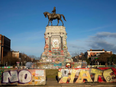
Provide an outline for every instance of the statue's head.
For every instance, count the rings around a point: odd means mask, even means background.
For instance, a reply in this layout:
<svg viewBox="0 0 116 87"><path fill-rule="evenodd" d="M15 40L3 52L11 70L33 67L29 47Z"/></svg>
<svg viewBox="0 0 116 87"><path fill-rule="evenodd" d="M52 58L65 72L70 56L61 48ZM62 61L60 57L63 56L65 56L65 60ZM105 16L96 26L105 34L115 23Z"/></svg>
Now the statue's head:
<svg viewBox="0 0 116 87"><path fill-rule="evenodd" d="M46 18L47 16L47 12L45 12L43 13Z"/></svg>
<svg viewBox="0 0 116 87"><path fill-rule="evenodd" d="M56 7L53 8L56 9Z"/></svg>

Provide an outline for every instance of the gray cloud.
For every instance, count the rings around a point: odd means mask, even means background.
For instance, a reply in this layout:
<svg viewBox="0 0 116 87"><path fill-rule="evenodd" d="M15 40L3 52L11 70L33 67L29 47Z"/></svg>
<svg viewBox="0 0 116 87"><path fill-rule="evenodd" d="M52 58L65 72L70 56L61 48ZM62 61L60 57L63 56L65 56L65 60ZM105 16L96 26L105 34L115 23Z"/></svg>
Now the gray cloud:
<svg viewBox="0 0 116 87"><path fill-rule="evenodd" d="M116 41L116 33L105 32L102 32L98 33L94 36L90 37L88 41L90 40L90 43L87 45L93 49L103 49L111 51L113 51L113 53L116 53L116 43L115 45Z"/></svg>
<svg viewBox="0 0 116 87"><path fill-rule="evenodd" d="M91 36L87 38L83 39L79 39L79 41L75 40L73 41L69 41L68 45L69 51L71 54L83 52L85 52L90 49L105 49L107 51L113 51L111 52L116 53L116 33L106 32L100 32L96 34L93 36Z"/></svg>
<svg viewBox="0 0 116 87"><path fill-rule="evenodd" d="M97 33L97 35L95 37L101 38L106 37L115 37L116 39L116 33L104 32L99 32L101 33Z"/></svg>

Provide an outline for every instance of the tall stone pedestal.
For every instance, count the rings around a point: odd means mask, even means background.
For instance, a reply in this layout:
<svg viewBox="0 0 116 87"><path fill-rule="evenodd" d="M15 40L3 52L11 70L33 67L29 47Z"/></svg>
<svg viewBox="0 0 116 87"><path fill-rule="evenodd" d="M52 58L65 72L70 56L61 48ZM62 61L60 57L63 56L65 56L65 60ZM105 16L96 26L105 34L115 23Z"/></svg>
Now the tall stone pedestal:
<svg viewBox="0 0 116 87"><path fill-rule="evenodd" d="M44 62L50 62L58 64L62 63L63 66L65 63L65 62L69 62L71 61L71 57L70 54L67 49L68 49L67 47L67 43L66 38L67 40L67 34L65 30L65 27L63 26L47 26L46 29L44 36L45 40L45 44L44 51L41 56L41 60L39 61Z"/></svg>

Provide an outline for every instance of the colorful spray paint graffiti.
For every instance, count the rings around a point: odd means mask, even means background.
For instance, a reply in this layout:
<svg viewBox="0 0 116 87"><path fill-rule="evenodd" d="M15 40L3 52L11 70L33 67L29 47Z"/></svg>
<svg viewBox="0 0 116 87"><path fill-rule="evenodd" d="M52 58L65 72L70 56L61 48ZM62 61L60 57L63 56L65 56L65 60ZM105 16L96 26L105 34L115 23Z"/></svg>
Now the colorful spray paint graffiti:
<svg viewBox="0 0 116 87"><path fill-rule="evenodd" d="M105 67L103 68L90 68L92 69L88 68L82 68L68 69L59 69L58 75L59 83L77 83L92 82L116 82L116 69L114 68L109 68Z"/></svg>
<svg viewBox="0 0 116 87"><path fill-rule="evenodd" d="M4 71L0 77L1 77L0 82L1 85L15 85L13 84L18 85L45 85L46 83L46 75L45 70L41 69L30 69L26 70L22 69L24 70L8 70L10 71L6 70Z"/></svg>

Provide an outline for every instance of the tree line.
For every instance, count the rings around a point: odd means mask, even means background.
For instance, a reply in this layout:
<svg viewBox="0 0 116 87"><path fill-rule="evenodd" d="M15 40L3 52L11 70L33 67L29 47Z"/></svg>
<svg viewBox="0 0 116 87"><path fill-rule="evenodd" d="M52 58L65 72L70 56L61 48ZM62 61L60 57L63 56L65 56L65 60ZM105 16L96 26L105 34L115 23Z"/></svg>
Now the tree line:
<svg viewBox="0 0 116 87"><path fill-rule="evenodd" d="M105 64L109 65L113 65L116 64L116 54L111 54L106 52L104 53L100 53L100 55L99 56L95 56L93 60L92 61L90 56L90 58L87 58L87 54L85 53L81 53L77 55L72 57L73 61L74 62L78 62L79 60L83 60L81 61L85 60L88 64L89 65L93 64L91 63L95 64L95 62L99 62L100 65L105 65ZM95 57L96 57L96 58L95 59Z"/></svg>
<svg viewBox="0 0 116 87"><path fill-rule="evenodd" d="M37 59L38 57L33 56L35 55L31 55L29 56L24 53L19 53L19 58L12 56L12 52L8 52L6 56L3 57L3 64L1 64L1 66L5 65L10 66L17 65L17 62L19 62L21 63L19 64L24 66L26 62L37 62L38 61Z"/></svg>

